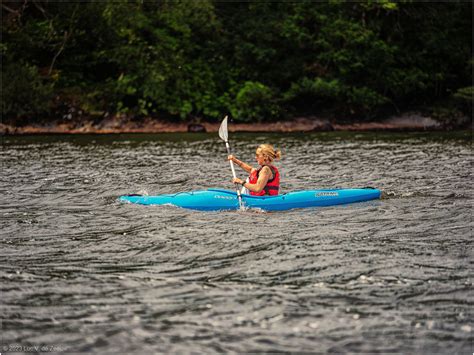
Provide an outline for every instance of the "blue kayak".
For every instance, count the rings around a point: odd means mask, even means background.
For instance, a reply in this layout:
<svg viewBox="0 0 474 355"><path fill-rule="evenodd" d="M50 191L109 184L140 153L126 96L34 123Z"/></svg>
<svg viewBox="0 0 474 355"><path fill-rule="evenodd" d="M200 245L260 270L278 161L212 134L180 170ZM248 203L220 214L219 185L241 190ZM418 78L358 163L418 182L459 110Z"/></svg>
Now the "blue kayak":
<svg viewBox="0 0 474 355"><path fill-rule="evenodd" d="M266 211L281 211L300 208L328 206L367 201L381 198L381 190L370 188L359 188L357 189L339 189L305 190L292 192L275 196L260 196L242 195L243 204L246 208L259 209ZM209 189L187 192L183 192L172 194L166 194L155 196L133 195L126 195L119 198L120 201L144 205L170 205L188 209L204 211L239 210L239 203L237 195L235 191L216 189Z"/></svg>

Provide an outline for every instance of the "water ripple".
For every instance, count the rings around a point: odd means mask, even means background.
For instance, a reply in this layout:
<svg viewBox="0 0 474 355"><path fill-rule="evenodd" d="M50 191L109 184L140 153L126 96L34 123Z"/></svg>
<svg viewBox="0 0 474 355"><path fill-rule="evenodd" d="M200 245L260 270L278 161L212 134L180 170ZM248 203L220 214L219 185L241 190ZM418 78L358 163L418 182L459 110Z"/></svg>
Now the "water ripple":
<svg viewBox="0 0 474 355"><path fill-rule="evenodd" d="M244 160L252 161L257 143L271 142L284 152L280 166L283 191L303 189L374 186L384 190L384 199L360 204L269 213L243 212L202 213L166 206L158 208L118 203L117 196L130 193L159 194L217 187L232 188L224 144L212 135L154 135L5 137L0 158L2 168L0 213L2 345L57 345L70 352L126 352L219 353L226 352L447 353L468 353L472 338L472 199L472 154L469 134L376 134L316 133L312 134L237 134L232 136L234 152Z"/></svg>

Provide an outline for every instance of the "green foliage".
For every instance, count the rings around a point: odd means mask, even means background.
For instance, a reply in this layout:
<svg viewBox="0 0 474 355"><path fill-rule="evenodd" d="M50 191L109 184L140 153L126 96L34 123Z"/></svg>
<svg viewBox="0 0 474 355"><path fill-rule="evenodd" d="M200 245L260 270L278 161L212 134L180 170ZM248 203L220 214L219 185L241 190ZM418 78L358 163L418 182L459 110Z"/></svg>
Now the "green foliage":
<svg viewBox="0 0 474 355"><path fill-rule="evenodd" d="M351 114L355 114L368 116L373 115L376 108L385 104L389 102L388 98L371 89L367 87L351 87L346 93L347 98L346 101L349 105Z"/></svg>
<svg viewBox="0 0 474 355"><path fill-rule="evenodd" d="M319 78L312 80L308 78L303 78L300 82L292 84L290 88L284 95L284 99L289 101L293 100L298 97L303 96L326 99L327 98L336 98L340 95L342 90L340 82L336 79L329 81Z"/></svg>
<svg viewBox="0 0 474 355"><path fill-rule="evenodd" d="M336 79L329 81L319 78L312 80L305 78L298 83L293 84L287 92L283 95L285 101L292 103L296 106L302 107L306 104L316 110L319 105L324 105L328 103L343 102L347 111L346 114L353 114L363 112L367 114L371 113L376 107L383 105L390 101L385 97L375 91L365 87L359 87L344 85Z"/></svg>
<svg viewBox="0 0 474 355"><path fill-rule="evenodd" d="M39 75L36 67L22 62L19 62L2 65L2 76L1 80L2 84L2 90L0 102L1 106L2 117L21 117L27 115L31 115L40 114L48 111L49 107L49 102L52 97L52 84L44 82Z"/></svg>
<svg viewBox="0 0 474 355"><path fill-rule="evenodd" d="M457 90L457 91L453 96L460 101L464 103L466 103L472 105L474 100L474 87L470 85L470 87L461 88Z"/></svg>
<svg viewBox="0 0 474 355"><path fill-rule="evenodd" d="M320 78L312 80L308 78L304 78L296 83L292 83L290 89L282 95L285 101L294 105L303 106L305 103L315 101L322 102L327 100L336 99L340 96L344 89L339 80L335 79L330 81Z"/></svg>
<svg viewBox="0 0 474 355"><path fill-rule="evenodd" d="M171 2L157 4L134 4L126 2L108 5L104 11L104 18L117 42L115 46L103 50L99 53L101 60L113 62L116 72L116 80L113 76L107 79L108 94L116 104L114 108L121 112L132 112L139 115L147 115L157 112L164 111L184 119L192 114L218 118L221 100L216 100L218 95L214 70L206 60L207 54L201 45L203 37L211 41L217 25L214 19L212 3L205 1L197 3Z"/></svg>
<svg viewBox="0 0 474 355"><path fill-rule="evenodd" d="M3 92L9 101L1 106L12 115L33 115L46 109L48 96L52 89L55 96L70 92L79 93L78 103L84 110L128 114L138 116L170 115L179 120L201 117L217 120L230 111L239 121L271 120L285 113L304 114L326 111L345 116L372 117L382 108L427 105L448 98L451 94L466 105L466 88L473 84L471 66L465 64L471 59L472 22L470 4L462 2L429 3L397 2L389 0L356 2L329 1L266 2L175 1L167 0L156 2L116 0L75 2L56 2L44 0L31 2L24 8L21 2L8 4L16 10L3 17L0 51L4 65L21 62L22 80L4 69ZM32 89L27 90L30 99L26 100L15 87L27 87L28 80ZM32 68L49 78L48 84L34 74Z"/></svg>
<svg viewBox="0 0 474 355"><path fill-rule="evenodd" d="M458 103L459 109L463 111L462 112L470 117L472 117L472 113L474 101L474 86L469 86L471 87L466 87L458 89L454 94L453 97Z"/></svg>
<svg viewBox="0 0 474 355"><path fill-rule="evenodd" d="M297 112L317 112L324 106L329 106L333 103L341 99L341 96L344 91L344 87L337 79L327 80L321 78L311 79L305 77L296 83L292 83L290 89L283 94L283 102L290 106L292 111Z"/></svg>
<svg viewBox="0 0 474 355"><path fill-rule="evenodd" d="M237 94L235 101L235 105L231 111L232 115L239 121L246 122L268 120L279 116L279 108L277 104L272 90L268 87L261 83L249 81L244 83L244 84Z"/></svg>

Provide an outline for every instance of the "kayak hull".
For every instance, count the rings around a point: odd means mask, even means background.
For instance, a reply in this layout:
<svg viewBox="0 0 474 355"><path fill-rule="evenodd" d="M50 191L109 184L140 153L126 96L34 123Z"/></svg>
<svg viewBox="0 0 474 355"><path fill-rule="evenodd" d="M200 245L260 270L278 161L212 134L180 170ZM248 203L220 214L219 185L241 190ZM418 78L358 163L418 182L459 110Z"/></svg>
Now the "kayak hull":
<svg viewBox="0 0 474 355"><path fill-rule="evenodd" d="M275 196L260 196L242 195L242 200L246 208L259 209L267 211L281 211L299 208L321 207L353 203L379 199L381 195L381 191L377 189L367 188L360 189L339 189L305 190L292 192ZM130 195L120 196L119 201L143 205L170 205L193 210L208 211L235 210L239 209L239 204L238 197L235 191L216 189L210 189L206 190L201 190L154 196Z"/></svg>

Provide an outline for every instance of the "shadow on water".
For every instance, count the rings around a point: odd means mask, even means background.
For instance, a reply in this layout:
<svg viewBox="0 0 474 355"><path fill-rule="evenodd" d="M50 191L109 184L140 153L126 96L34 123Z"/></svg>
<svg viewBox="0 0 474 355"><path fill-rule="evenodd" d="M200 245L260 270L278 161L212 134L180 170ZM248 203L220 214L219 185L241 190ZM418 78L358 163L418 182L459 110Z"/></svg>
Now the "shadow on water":
<svg viewBox="0 0 474 355"><path fill-rule="evenodd" d="M446 132L440 131L418 132L363 132L337 131L335 132L302 132L278 133L230 132L230 137L231 141L250 140L273 141L281 139L312 140L330 141L337 140L374 140L379 139L383 141L408 141L412 140L431 141L455 141L468 143L472 142L472 131L454 131ZM214 139L219 140L216 132L210 133L162 133L148 134L144 133L128 134L84 134L66 135L62 134L36 135L6 136L2 137L2 144L9 145L22 144L42 144L46 143L67 142L78 144L102 144L107 145L125 141L131 144L139 144L143 142L155 141L172 142L193 142Z"/></svg>

